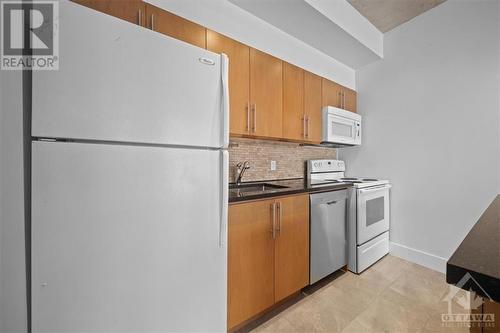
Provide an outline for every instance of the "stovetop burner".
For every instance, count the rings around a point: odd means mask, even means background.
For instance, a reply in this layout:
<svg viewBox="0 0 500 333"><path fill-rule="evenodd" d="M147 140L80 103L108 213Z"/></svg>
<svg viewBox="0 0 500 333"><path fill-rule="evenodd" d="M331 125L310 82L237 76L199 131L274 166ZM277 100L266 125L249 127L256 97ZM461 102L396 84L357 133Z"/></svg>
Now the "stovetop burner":
<svg viewBox="0 0 500 333"><path fill-rule="evenodd" d="M388 183L388 181L365 177L345 177L345 165L343 161L335 160L309 160L307 164L307 170L308 184L311 186L325 186L339 184L346 184L358 188L365 188L375 186L383 185Z"/></svg>

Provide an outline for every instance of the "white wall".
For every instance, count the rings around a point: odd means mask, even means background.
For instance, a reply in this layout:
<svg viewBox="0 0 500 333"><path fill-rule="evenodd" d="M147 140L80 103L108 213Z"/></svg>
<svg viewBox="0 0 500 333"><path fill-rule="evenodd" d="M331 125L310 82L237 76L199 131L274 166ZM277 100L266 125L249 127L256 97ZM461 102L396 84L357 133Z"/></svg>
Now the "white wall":
<svg viewBox="0 0 500 333"><path fill-rule="evenodd" d="M345 159L350 173L355 175L383 177L392 180L391 237L393 253L442 271L447 260L487 206L499 192L499 154L500 148L499 109L499 48L500 38L498 0L448 0L448 1L386 34L384 42L384 59L361 69L357 73L359 112L363 115L364 139L363 147L340 150L340 158Z"/></svg>
<svg viewBox="0 0 500 333"><path fill-rule="evenodd" d="M0 190L0 332L4 333L21 332L26 332L26 294L24 236L23 179L23 166L22 161L23 149L22 126L22 71L0 71Z"/></svg>
<svg viewBox="0 0 500 333"><path fill-rule="evenodd" d="M341 63L308 45L296 38L291 36L266 22L256 17L226 0L145 0L148 2L218 32L277 57L324 77L328 78L355 90L355 71Z"/></svg>

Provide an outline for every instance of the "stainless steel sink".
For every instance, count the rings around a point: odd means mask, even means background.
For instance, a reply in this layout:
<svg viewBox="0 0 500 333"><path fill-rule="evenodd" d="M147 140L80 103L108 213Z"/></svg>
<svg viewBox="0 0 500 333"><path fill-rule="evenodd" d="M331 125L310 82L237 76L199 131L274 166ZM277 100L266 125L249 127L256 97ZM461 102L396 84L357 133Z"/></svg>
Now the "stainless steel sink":
<svg viewBox="0 0 500 333"><path fill-rule="evenodd" d="M257 193L263 193L277 190L278 189L289 188L285 186L271 184L267 183L254 183L252 184L240 184L242 185L230 184L228 188L232 191L243 194L244 193L254 192Z"/></svg>

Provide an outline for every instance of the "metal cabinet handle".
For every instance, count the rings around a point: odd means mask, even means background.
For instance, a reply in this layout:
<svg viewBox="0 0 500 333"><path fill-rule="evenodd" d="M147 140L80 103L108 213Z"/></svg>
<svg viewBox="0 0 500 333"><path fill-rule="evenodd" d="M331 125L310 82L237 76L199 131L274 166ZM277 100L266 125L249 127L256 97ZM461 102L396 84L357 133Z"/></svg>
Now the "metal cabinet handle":
<svg viewBox="0 0 500 333"><path fill-rule="evenodd" d="M275 239L276 237L276 203L272 203L271 205L272 221L272 226L270 231L272 234L272 238Z"/></svg>
<svg viewBox="0 0 500 333"><path fill-rule="evenodd" d="M253 108L252 106L253 112L253 117L252 132L255 133L256 133L257 125L257 111L256 104L253 104Z"/></svg>
<svg viewBox="0 0 500 333"><path fill-rule="evenodd" d="M330 201L325 203L328 205L330 205L335 204L339 201Z"/></svg>
<svg viewBox="0 0 500 333"><path fill-rule="evenodd" d="M309 120L310 120L309 116L306 116L306 133L305 137L308 138L309 138Z"/></svg>
<svg viewBox="0 0 500 333"><path fill-rule="evenodd" d="M140 10L138 10L138 25L142 26L142 11Z"/></svg>
<svg viewBox="0 0 500 333"><path fill-rule="evenodd" d="M250 132L250 102L247 102L246 109L246 116L247 114L246 121L246 132Z"/></svg>
<svg viewBox="0 0 500 333"><path fill-rule="evenodd" d="M282 223L283 209L280 202L277 203L278 215L278 226L277 233L279 237L281 235Z"/></svg>
<svg viewBox="0 0 500 333"><path fill-rule="evenodd" d="M154 30L154 14L151 14L151 30L155 31Z"/></svg>
<svg viewBox="0 0 500 333"><path fill-rule="evenodd" d="M302 137L305 138L306 138L306 115L303 115L302 118Z"/></svg>

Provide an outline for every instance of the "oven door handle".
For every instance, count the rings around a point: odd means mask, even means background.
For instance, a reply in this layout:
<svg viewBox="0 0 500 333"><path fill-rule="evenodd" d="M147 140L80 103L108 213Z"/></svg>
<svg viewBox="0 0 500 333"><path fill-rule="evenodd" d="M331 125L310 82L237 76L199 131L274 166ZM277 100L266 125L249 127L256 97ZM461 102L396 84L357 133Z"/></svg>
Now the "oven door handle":
<svg viewBox="0 0 500 333"><path fill-rule="evenodd" d="M390 185L386 185L380 186L364 189L359 189L359 193L368 193L381 190L388 189L392 188L392 185L388 184Z"/></svg>

